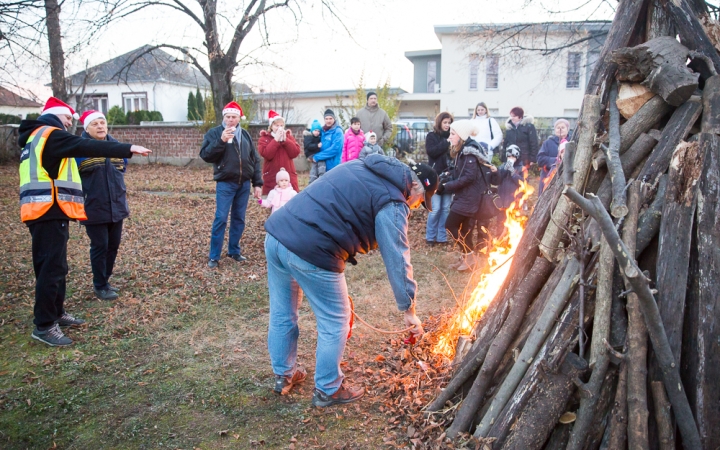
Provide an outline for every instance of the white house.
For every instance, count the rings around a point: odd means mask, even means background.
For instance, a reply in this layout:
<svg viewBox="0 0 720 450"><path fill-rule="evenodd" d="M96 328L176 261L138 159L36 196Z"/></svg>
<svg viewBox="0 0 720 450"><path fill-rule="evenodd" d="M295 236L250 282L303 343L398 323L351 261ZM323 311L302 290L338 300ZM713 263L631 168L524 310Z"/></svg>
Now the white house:
<svg viewBox="0 0 720 450"><path fill-rule="evenodd" d="M72 92L76 93L75 102L78 110L95 109L107 113L109 109L116 105L121 107L125 112L141 110L161 111L165 122L187 121L187 95L199 89L204 96L210 92L209 81L195 68L158 48L148 52L149 46L144 46L76 74L70 76ZM235 89L250 90L244 85L237 85Z"/></svg>
<svg viewBox="0 0 720 450"><path fill-rule="evenodd" d="M40 113L44 105L29 99L24 98L5 88L0 85L0 113L17 116L21 119L26 118L27 114L34 113Z"/></svg>
<svg viewBox="0 0 720 450"><path fill-rule="evenodd" d="M562 117L574 118L578 116L586 82L598 57L611 22L607 21L588 21L533 24L482 24L435 26L435 32L442 47L438 49L406 52L406 57L414 64L414 80L413 93L402 95L401 116L414 117L432 117L440 111L447 111L459 118L471 116L474 106L481 101L486 103L492 116L507 116L510 109L516 106L522 106L527 113L537 117L553 118Z"/></svg>

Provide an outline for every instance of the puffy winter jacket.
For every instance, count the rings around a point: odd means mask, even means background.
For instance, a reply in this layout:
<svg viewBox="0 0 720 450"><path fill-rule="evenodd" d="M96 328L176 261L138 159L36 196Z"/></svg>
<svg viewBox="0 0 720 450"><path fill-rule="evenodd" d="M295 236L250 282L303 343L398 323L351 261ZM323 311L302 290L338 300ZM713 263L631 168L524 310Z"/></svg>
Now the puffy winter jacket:
<svg viewBox="0 0 720 450"><path fill-rule="evenodd" d="M520 156L515 163L515 167L521 167L537 161L538 153L538 138L537 131L534 126L532 116L525 116L516 127L509 118L506 123L506 132L504 146L506 150L511 145L517 145L520 149ZM504 151L500 158L506 162Z"/></svg>
<svg viewBox="0 0 720 450"><path fill-rule="evenodd" d="M340 164L341 160L344 138L342 129L336 124L327 130L323 129L321 133L321 140L322 146L319 152L313 156L315 161L326 161L326 171L328 171Z"/></svg>
<svg viewBox="0 0 720 450"><path fill-rule="evenodd" d="M222 141L221 137L224 127L220 125L211 129L205 134L199 157L206 162L213 164L215 181L228 181L240 183L250 179L254 187L263 186L260 158L257 152L249 134L243 128L242 133L241 145L236 138L228 143Z"/></svg>
<svg viewBox="0 0 720 450"><path fill-rule="evenodd" d="M365 136L361 129L357 134L350 127L345 133L341 161L342 163L353 160L358 158L364 146Z"/></svg>
<svg viewBox="0 0 720 450"><path fill-rule="evenodd" d="M476 124L476 127L478 131L477 135L472 139L478 142L487 143L491 158L494 153L498 151L498 147L502 144L503 138L502 130L497 122L494 118L485 116L479 117L472 119Z"/></svg>
<svg viewBox="0 0 720 450"><path fill-rule="evenodd" d="M314 136L311 132L306 130L303 134L304 144L304 155L308 158L318 153L321 149L317 146L321 141L321 134Z"/></svg>
<svg viewBox="0 0 720 450"><path fill-rule="evenodd" d="M432 131L426 135L426 151L428 155L428 165L434 168L437 173L440 174L448 170L448 163L450 158L449 154L450 144L448 140L450 132L438 134L436 132Z"/></svg>
<svg viewBox="0 0 720 450"><path fill-rule="evenodd" d="M292 187L297 191L299 191L297 179L297 173L294 164L293 159L300 154L300 149L290 130L286 130L286 134L285 141L280 142L276 141L272 134L265 130L261 130L258 142L258 150L260 154L264 159L263 168L263 195L267 195L276 185L276 176L282 167L289 173Z"/></svg>
<svg viewBox="0 0 720 450"><path fill-rule="evenodd" d="M468 217L475 216L479 211L483 196L489 192L491 184L498 185L501 179L498 172L493 173L489 168L483 165L483 161L480 155L480 148L481 144L469 138L463 148L456 156L454 163L453 180L444 184L444 193L455 193L450 209L453 212Z"/></svg>

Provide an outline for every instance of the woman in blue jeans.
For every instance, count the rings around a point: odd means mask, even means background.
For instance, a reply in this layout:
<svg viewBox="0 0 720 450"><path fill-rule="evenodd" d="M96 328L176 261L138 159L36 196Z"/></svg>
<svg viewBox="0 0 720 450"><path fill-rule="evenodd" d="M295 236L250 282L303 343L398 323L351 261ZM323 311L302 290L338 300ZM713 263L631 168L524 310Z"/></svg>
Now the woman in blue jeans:
<svg viewBox="0 0 720 450"><path fill-rule="evenodd" d="M447 112L441 112L435 119L433 130L426 135L426 150L428 157L428 165L433 168L440 177L449 170L450 153L450 142L448 141L450 134L450 126L454 120L452 115ZM437 244L446 244L448 241L445 223L450 210L450 204L452 200L452 193L440 194L436 193L432 199L433 211L428 214L426 229L426 243L431 246Z"/></svg>

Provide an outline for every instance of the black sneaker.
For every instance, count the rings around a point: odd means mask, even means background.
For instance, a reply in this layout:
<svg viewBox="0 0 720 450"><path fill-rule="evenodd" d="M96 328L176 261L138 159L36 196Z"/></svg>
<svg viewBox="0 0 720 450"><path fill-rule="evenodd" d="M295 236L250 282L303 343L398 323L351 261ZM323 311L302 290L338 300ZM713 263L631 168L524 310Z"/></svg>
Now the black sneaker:
<svg viewBox="0 0 720 450"><path fill-rule="evenodd" d="M85 320L79 319L65 312L56 323L61 327L78 326L85 324Z"/></svg>
<svg viewBox="0 0 720 450"><path fill-rule="evenodd" d="M232 255L228 254L228 256L237 262L244 262L248 259L240 254L234 254Z"/></svg>
<svg viewBox="0 0 720 450"><path fill-rule="evenodd" d="M93 288L95 295L98 299L105 300L114 300L118 298L119 297L117 293L117 292L112 291L107 289L99 289Z"/></svg>
<svg viewBox="0 0 720 450"><path fill-rule="evenodd" d="M360 387L352 387L346 388L344 384L332 395L328 395L324 393L316 388L312 399L312 404L317 407L326 407L338 404L344 404L352 402L361 398L364 394L364 388Z"/></svg>
<svg viewBox="0 0 720 450"><path fill-rule="evenodd" d="M107 290L118 293L119 291L119 289L115 287L112 286L108 283L106 286L106 290Z"/></svg>
<svg viewBox="0 0 720 450"><path fill-rule="evenodd" d="M280 395L287 395L291 392L292 387L302 382L306 379L306 372L302 367L298 367L292 377L280 376L276 376L275 384L274 388L274 392Z"/></svg>
<svg viewBox="0 0 720 450"><path fill-rule="evenodd" d="M48 329L43 331L37 330L37 326L33 332L32 331L31 337L50 346L66 346L71 345L73 341L64 335L60 329L57 323Z"/></svg>
<svg viewBox="0 0 720 450"><path fill-rule="evenodd" d="M209 260L207 264L208 268L209 268L213 269L218 267L218 260L210 259Z"/></svg>

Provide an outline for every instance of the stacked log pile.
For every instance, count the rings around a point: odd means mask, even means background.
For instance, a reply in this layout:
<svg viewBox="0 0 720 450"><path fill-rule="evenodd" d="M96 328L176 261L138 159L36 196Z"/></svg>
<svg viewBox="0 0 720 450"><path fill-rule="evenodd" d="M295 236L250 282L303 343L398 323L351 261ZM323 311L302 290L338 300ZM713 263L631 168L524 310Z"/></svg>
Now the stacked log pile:
<svg viewBox="0 0 720 450"><path fill-rule="evenodd" d="M717 450L720 444L720 151L720 56L701 23L709 23L701 2L690 0L657 1L621 0L604 48L588 84L577 128L558 173L540 198L513 259L510 275L495 299L475 325L467 352L456 355L453 377L426 409L435 414L450 410L454 417L445 432L450 439L469 432L491 449L623 449L676 448Z"/></svg>

